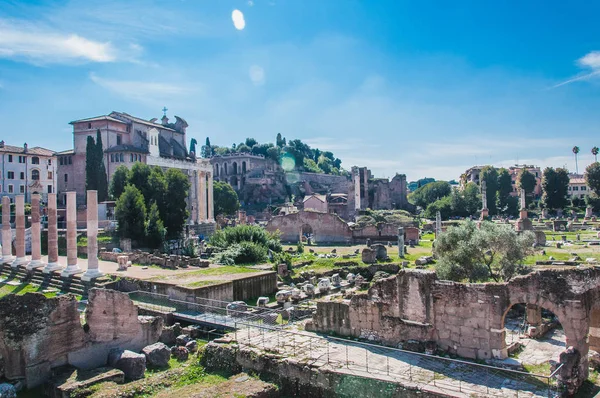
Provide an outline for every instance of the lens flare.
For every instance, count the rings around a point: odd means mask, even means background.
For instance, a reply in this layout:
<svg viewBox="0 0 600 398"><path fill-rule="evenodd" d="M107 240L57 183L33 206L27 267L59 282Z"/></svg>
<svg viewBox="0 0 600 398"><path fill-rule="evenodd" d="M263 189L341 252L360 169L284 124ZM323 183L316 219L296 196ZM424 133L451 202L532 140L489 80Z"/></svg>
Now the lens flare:
<svg viewBox="0 0 600 398"><path fill-rule="evenodd" d="M281 158L281 167L287 172L294 170L295 166L295 160L293 156L289 154L284 154Z"/></svg>
<svg viewBox="0 0 600 398"><path fill-rule="evenodd" d="M232 11L232 19L234 26L237 30L243 30L245 27L245 21L243 13L240 10L236 9Z"/></svg>

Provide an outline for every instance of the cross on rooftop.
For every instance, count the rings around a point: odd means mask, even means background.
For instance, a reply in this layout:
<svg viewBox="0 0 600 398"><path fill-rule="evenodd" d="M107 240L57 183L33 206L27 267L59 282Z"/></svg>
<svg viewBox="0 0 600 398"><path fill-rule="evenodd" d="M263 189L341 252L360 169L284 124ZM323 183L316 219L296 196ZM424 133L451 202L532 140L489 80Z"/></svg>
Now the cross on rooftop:
<svg viewBox="0 0 600 398"><path fill-rule="evenodd" d="M166 112L169 110L165 107L167 106L163 107L162 112L163 110L163 116L166 116Z"/></svg>

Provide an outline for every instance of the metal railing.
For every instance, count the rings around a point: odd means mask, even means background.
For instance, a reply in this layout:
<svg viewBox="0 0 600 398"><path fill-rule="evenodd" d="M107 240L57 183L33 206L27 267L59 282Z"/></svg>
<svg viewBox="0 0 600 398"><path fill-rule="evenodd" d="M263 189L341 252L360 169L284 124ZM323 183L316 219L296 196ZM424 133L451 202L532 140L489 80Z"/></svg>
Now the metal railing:
<svg viewBox="0 0 600 398"><path fill-rule="evenodd" d="M338 371L364 377L401 382L405 385L428 389L455 391L475 396L530 397L555 397L560 395L556 375L561 366L549 375L534 374L461 360L413 352L374 344L286 329L295 319L283 320L283 310L243 305L246 310L226 308L231 302L194 297L187 301L173 299L168 296L144 291L128 292L130 297L139 307L162 313L172 313L180 319L195 323L214 325L234 330L236 340L241 347L255 348L286 358L292 358L317 366L327 366ZM223 333L213 329L212 336ZM210 338L211 332L206 336Z"/></svg>
<svg viewBox="0 0 600 398"><path fill-rule="evenodd" d="M189 301L178 300L165 295L143 291L134 291L127 294L139 308L162 313L172 313L178 318L193 323L199 323L219 325L223 327L234 328L236 320L243 320L248 324L270 325L274 327L281 327L289 322L282 310L244 305L239 308L226 308L232 303L225 301L195 297L190 298Z"/></svg>
<svg viewBox="0 0 600 398"><path fill-rule="evenodd" d="M286 358L293 358L314 366L327 366L339 372L391 381L400 381L405 385L438 391L442 390L455 391L475 396L528 397L556 397L560 395L556 375L562 364L550 375L534 374L461 360L419 353L373 344L332 337L268 327L263 325L249 324L240 319L235 326L235 337L240 347L256 348Z"/></svg>

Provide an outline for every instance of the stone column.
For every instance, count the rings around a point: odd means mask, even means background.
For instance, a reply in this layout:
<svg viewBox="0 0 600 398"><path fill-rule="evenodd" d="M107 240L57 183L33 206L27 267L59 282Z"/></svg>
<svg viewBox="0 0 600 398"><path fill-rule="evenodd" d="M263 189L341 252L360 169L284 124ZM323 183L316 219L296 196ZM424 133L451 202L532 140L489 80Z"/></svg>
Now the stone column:
<svg viewBox="0 0 600 398"><path fill-rule="evenodd" d="M40 194L33 194L31 197L31 218L32 222L31 227L31 262L27 265L27 269L30 270L45 266L41 259L41 235L40 212Z"/></svg>
<svg viewBox="0 0 600 398"><path fill-rule="evenodd" d="M404 258L405 251L404 246L404 229L403 227L399 227L398 230L398 250L399 256L400 258Z"/></svg>
<svg viewBox="0 0 600 398"><path fill-rule="evenodd" d="M67 266L60 275L63 276L68 276L82 272L81 268L78 266L77 251L77 222L76 218L77 214L76 205L76 192L72 191L67 193L67 207L66 211L67 225Z"/></svg>
<svg viewBox="0 0 600 398"><path fill-rule="evenodd" d="M538 306L533 304L527 304L526 308L527 318L527 323L531 326L537 326L541 325L542 322L541 307Z"/></svg>
<svg viewBox="0 0 600 398"><path fill-rule="evenodd" d="M16 253L16 259L12 262L12 267L17 267L28 263L28 259L26 258L25 247L25 219L24 206L25 200L24 195L18 195L15 197L16 211L16 237L15 241Z"/></svg>
<svg viewBox="0 0 600 398"><path fill-rule="evenodd" d="M12 234L10 222L10 199L7 195L2 198L2 260L1 260L3 264L11 263L14 259L12 255Z"/></svg>
<svg viewBox="0 0 600 398"><path fill-rule="evenodd" d="M352 170L353 174L354 184L354 190L355 210L357 216L358 212L361 208L361 197L360 180L360 176L358 167L354 166Z"/></svg>
<svg viewBox="0 0 600 398"><path fill-rule="evenodd" d="M208 201L208 221L210 222L214 222L214 213L213 192L213 173L209 171L208 176L208 187L207 191Z"/></svg>
<svg viewBox="0 0 600 398"><path fill-rule="evenodd" d="M198 176L198 208L199 216L198 218L199 222L205 222L207 218L207 212L206 189L206 176L204 171L199 171Z"/></svg>
<svg viewBox="0 0 600 398"><path fill-rule="evenodd" d="M48 196L48 263L42 272L46 273L50 273L56 270L62 269L62 266L58 262L58 239L57 216L57 193L49 193Z"/></svg>
<svg viewBox="0 0 600 398"><path fill-rule="evenodd" d="M87 254L88 258L87 261L88 265L87 270L82 276L82 281L89 281L95 278L104 275L99 271L98 254L98 244L97 240L98 230L98 205L97 190L87 190Z"/></svg>

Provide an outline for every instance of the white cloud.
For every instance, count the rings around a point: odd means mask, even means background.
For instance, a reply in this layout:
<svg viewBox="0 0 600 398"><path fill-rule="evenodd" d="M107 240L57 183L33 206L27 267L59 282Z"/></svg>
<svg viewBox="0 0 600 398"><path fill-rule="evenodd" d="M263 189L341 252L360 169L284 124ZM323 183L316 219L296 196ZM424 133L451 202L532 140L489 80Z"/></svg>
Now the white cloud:
<svg viewBox="0 0 600 398"><path fill-rule="evenodd" d="M148 103L165 103L165 101L173 98L192 93L194 89L179 85L163 83L151 81L119 80L102 78L91 72L90 79L96 84L114 93L133 100Z"/></svg>
<svg viewBox="0 0 600 398"><path fill-rule="evenodd" d="M6 58L18 60L22 60L36 64L63 63L74 63L97 62L101 63L114 62L126 59L131 60L141 53L142 49L138 44L131 44L126 51L116 48L111 42L94 40L74 33L68 33L42 25L29 23L24 21L10 21L0 19L0 58Z"/></svg>
<svg viewBox="0 0 600 398"><path fill-rule="evenodd" d="M579 81L583 81L588 80L596 76L600 75L600 51L592 51L587 54L579 59L575 62L583 69L588 70L553 86L550 88L555 88Z"/></svg>

